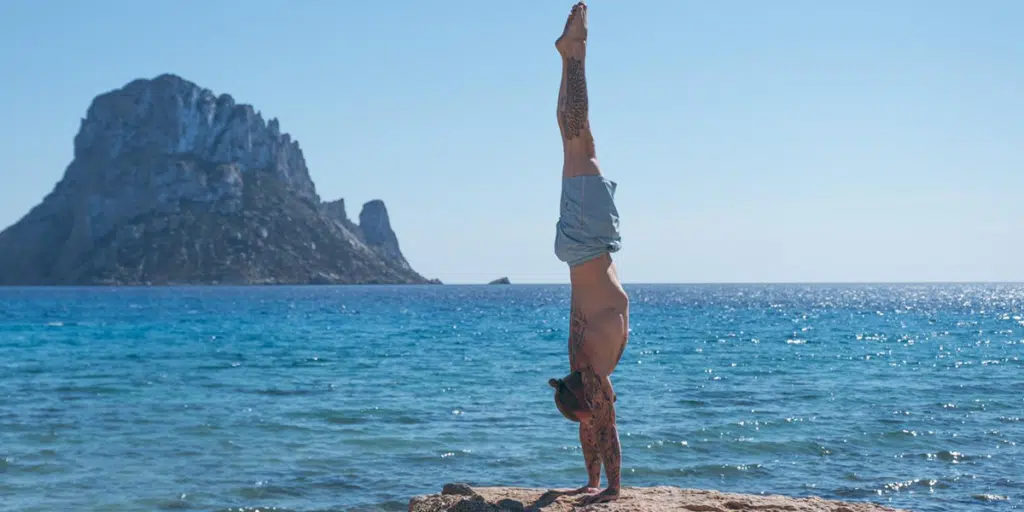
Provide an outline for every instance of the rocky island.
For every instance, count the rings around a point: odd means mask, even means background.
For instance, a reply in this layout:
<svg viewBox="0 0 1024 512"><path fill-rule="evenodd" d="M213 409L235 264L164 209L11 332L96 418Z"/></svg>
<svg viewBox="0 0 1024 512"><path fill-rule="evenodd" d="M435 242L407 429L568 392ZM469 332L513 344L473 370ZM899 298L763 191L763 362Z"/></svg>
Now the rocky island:
<svg viewBox="0 0 1024 512"><path fill-rule="evenodd" d="M568 496L556 491L537 489L502 487L473 488L465 484L446 484L440 494L415 497L409 501L408 512L568 512L578 510L588 510L614 512L666 512L689 511L714 512L909 512L873 504L825 500L820 498L794 498L770 495L750 495L686 489L674 487L623 488L621 497L614 502L581 507L574 506L578 496Z"/></svg>
<svg viewBox="0 0 1024 512"><path fill-rule="evenodd" d="M511 284L511 283L508 277L502 277L500 278L499 278L489 282L488 284L493 285L507 285Z"/></svg>
<svg viewBox="0 0 1024 512"><path fill-rule="evenodd" d="M300 145L281 129L278 119L265 120L251 105L237 103L229 94L218 95L180 77L166 73L151 79L139 79L94 98L74 140L74 157L51 192L15 224L0 233L0 285L273 284L423 284L433 282L416 273L403 256L383 201L373 200L363 205L357 223L348 218L343 200L322 202L310 177Z"/></svg>

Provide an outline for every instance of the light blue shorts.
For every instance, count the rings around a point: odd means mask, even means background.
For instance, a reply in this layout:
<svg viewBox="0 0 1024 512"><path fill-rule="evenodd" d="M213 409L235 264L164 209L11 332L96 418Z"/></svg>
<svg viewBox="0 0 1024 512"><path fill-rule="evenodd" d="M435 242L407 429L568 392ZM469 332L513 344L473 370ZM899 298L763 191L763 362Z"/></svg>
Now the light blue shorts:
<svg viewBox="0 0 1024 512"><path fill-rule="evenodd" d="M556 227L556 234L554 248L556 256L571 267L584 263L605 253L613 253L621 249L621 237L619 231L619 217L614 200L617 184L600 176L586 175L563 179L561 195L560 214Z"/></svg>

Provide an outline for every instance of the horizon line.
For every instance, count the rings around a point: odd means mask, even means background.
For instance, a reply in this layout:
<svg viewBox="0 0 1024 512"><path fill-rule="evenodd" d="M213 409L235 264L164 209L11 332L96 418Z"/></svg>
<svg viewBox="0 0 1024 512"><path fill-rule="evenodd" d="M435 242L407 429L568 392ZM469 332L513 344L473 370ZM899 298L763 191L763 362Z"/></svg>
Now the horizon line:
<svg viewBox="0 0 1024 512"><path fill-rule="evenodd" d="M465 282L445 283L436 284L385 283L375 284L368 283L358 284L312 284L296 283L274 284L243 284L232 283L216 284L208 283L162 284L80 285L69 284L61 285L38 284L34 285L0 285L0 289L53 288L85 288L106 289L129 288L240 288L311 287L413 287L458 286L500 287L517 286L569 286L570 282L533 282L501 284L493 284L486 282ZM781 286L874 285L1024 285L1024 281L1006 280L931 281L922 281L746 281L640 282L621 282L625 286Z"/></svg>

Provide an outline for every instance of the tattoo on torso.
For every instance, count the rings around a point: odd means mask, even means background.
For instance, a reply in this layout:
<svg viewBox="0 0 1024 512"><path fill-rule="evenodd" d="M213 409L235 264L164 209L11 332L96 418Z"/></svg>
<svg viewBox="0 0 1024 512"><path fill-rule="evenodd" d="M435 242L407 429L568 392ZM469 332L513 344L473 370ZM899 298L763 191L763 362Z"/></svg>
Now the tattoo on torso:
<svg viewBox="0 0 1024 512"><path fill-rule="evenodd" d="M570 362L570 368L573 370L578 370L578 358L583 348L586 330L586 318L579 307L573 301L570 312L569 352Z"/></svg>

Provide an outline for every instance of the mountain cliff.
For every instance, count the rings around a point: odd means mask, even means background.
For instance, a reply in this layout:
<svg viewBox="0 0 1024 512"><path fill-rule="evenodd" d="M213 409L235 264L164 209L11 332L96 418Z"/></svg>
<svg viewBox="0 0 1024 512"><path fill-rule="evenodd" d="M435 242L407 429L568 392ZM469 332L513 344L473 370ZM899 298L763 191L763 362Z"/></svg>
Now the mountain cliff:
<svg viewBox="0 0 1024 512"><path fill-rule="evenodd" d="M321 202L297 141L281 131L277 119L266 120L250 105L240 104L227 94L218 95L178 76L168 74L136 81L94 98L74 140L74 158L53 190L18 222L0 233L0 285L209 284L288 284L425 283L429 281L414 271L402 255L384 203L378 199L364 204L358 225L347 219L343 201Z"/></svg>

